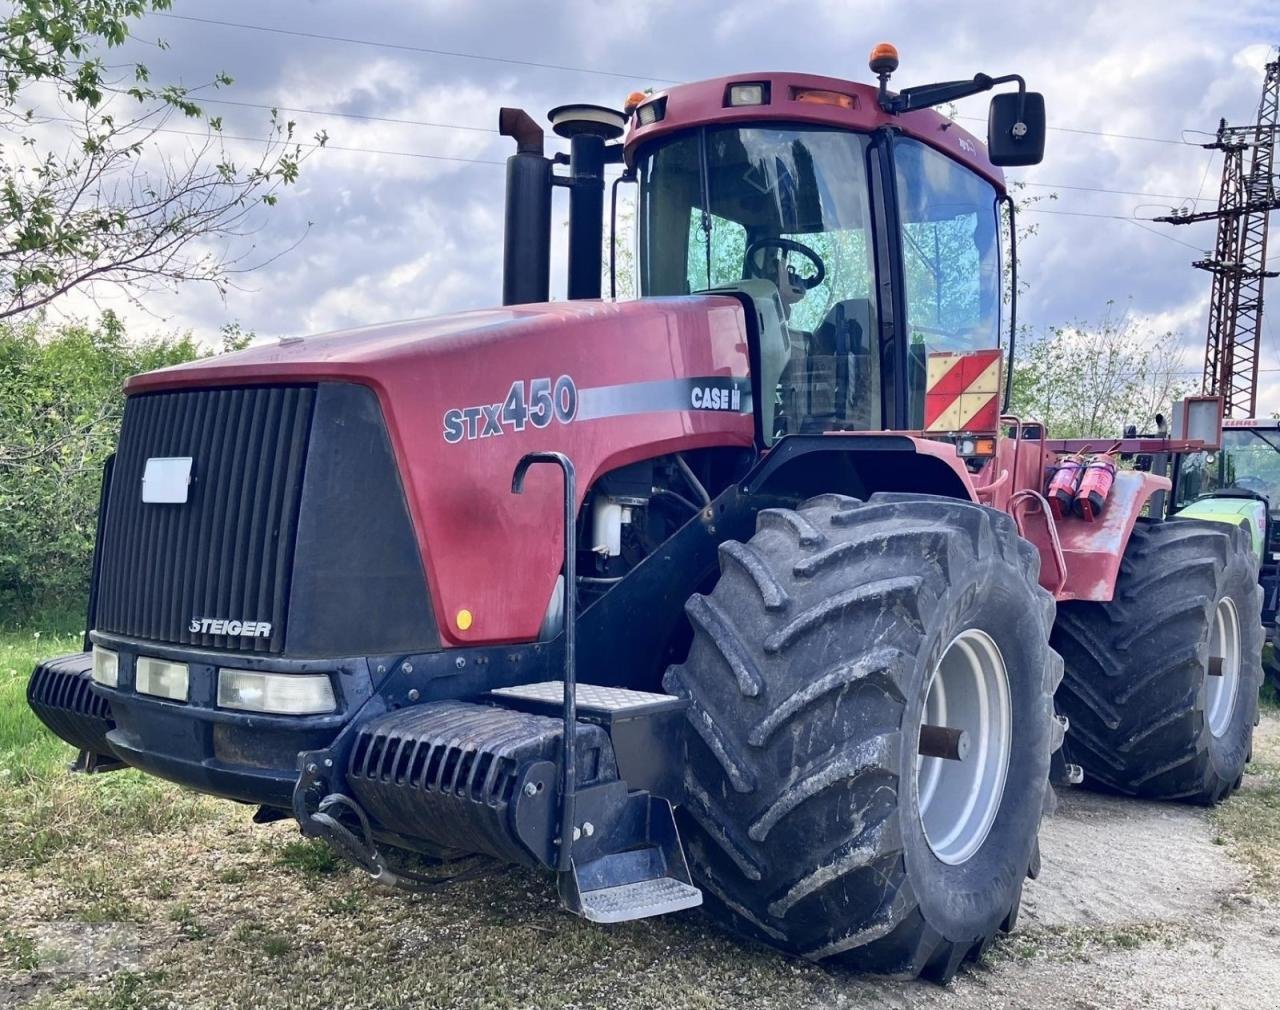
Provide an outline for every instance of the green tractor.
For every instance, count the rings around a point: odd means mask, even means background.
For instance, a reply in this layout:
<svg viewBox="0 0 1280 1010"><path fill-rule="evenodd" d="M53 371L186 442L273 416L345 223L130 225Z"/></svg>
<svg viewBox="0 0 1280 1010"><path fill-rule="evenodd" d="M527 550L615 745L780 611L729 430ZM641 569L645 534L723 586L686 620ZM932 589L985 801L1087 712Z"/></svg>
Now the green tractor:
<svg viewBox="0 0 1280 1010"><path fill-rule="evenodd" d="M1274 685L1280 690L1280 661L1276 660L1277 612L1280 601L1280 419L1224 419L1221 450L1182 454L1174 473L1169 513L1247 527L1259 562L1259 579L1264 591L1262 617L1268 648L1264 649L1264 664Z"/></svg>

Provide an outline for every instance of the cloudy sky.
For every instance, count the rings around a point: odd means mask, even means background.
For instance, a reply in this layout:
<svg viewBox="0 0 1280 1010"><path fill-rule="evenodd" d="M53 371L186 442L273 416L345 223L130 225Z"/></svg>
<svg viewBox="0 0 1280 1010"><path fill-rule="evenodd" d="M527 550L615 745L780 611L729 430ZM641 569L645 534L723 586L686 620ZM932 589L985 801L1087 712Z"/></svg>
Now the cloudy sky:
<svg viewBox="0 0 1280 1010"><path fill-rule="evenodd" d="M1024 319L1035 326L1099 318L1109 299L1183 336L1189 369L1198 375L1210 278L1189 264L1213 244L1213 225L1171 226L1134 223L1177 206L1212 207L1221 159L1193 145L1223 117L1240 124L1254 117L1268 48L1280 42L1280 8L1271 0L1124 2L945 3L922 0L736 0L732 3L674 2L383 0L174 0L174 17L149 16L126 54L147 61L157 81L203 82L223 70L236 80L215 97L244 105L210 105L231 136L264 136L269 105L289 109L303 137L325 129L331 145L308 161L300 182L262 222L253 255L266 258L299 243L223 298L199 286L148 298L146 317L121 304L135 328L190 329L207 336L232 319L263 337L319 331L497 303L500 297L502 164L511 144L495 134L497 107L515 103L537 114L571 100L619 106L632 89L753 70L803 70L870 82L865 53L878 40L894 41L903 55L896 84L1018 71L1046 97L1051 132L1043 165L1009 172L1044 199L1034 208L1038 234L1023 249ZM1263 359L1266 410L1280 408L1280 282L1274 282ZM959 107L964 124L981 133L986 100L975 97ZM1280 238L1270 257L1280 265Z"/></svg>

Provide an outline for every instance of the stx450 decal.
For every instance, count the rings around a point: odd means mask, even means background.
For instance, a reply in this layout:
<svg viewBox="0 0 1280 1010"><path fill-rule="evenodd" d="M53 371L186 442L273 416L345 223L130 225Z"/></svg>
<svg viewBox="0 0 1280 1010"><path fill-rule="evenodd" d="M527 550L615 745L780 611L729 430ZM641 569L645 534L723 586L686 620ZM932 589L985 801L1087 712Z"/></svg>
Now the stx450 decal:
<svg viewBox="0 0 1280 1010"><path fill-rule="evenodd" d="M536 428L545 428L554 420L563 423L571 422L578 410L578 391L571 377L562 374L554 383L548 378L530 379L526 397L526 382L519 380L513 382L504 401L497 403L450 409L443 415L444 437L447 442L454 443L467 439L483 438L502 435L506 427L522 432L530 423Z"/></svg>
<svg viewBox="0 0 1280 1010"><path fill-rule="evenodd" d="M449 443L502 435L508 430L521 432L530 424L536 428L545 428L554 421L561 424L634 414L671 411L751 413L752 401L750 378L743 376L715 376L662 380L578 389L570 376L563 375L552 383L550 379L518 380L512 384L503 402L447 410L443 417L443 437Z"/></svg>

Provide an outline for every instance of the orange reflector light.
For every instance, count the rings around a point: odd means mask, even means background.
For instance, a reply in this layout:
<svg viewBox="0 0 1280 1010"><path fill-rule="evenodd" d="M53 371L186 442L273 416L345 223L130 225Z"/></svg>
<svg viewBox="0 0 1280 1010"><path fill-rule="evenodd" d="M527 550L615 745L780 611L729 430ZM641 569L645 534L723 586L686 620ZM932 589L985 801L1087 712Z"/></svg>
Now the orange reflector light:
<svg viewBox="0 0 1280 1010"><path fill-rule="evenodd" d="M829 105L851 110L857 108L857 101L854 96L837 92L817 89L796 89L792 97L795 101L807 103Z"/></svg>
<svg viewBox="0 0 1280 1010"><path fill-rule="evenodd" d="M642 91L637 90L632 92L628 95L624 104L624 111L629 114L638 106L644 102L648 96Z"/></svg>
<svg viewBox="0 0 1280 1010"><path fill-rule="evenodd" d="M964 457L990 457L995 455L997 443L995 437L985 436L962 436L956 443L956 450L958 455Z"/></svg>
<svg viewBox="0 0 1280 1010"><path fill-rule="evenodd" d="M467 609L462 609L457 612L455 620L457 628L462 631L469 630L473 623L473 614Z"/></svg>

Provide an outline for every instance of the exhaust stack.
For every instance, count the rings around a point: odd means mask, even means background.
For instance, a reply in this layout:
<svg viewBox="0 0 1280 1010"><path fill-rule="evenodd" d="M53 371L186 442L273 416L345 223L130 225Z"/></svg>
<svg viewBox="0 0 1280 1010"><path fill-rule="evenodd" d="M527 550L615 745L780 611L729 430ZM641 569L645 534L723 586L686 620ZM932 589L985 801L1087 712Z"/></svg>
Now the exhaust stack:
<svg viewBox="0 0 1280 1010"><path fill-rule="evenodd" d="M555 107L547 115L556 134L571 141L569 186L570 194L568 267L568 299L597 299L601 296L604 175L604 165L617 157L617 151L606 148L606 142L622 136L627 116L606 107L582 104Z"/></svg>
<svg viewBox="0 0 1280 1010"><path fill-rule="evenodd" d="M517 152L507 159L503 268L503 305L509 305L549 301L552 161L544 156L544 131L523 109L501 108L499 116L499 133L517 140Z"/></svg>

